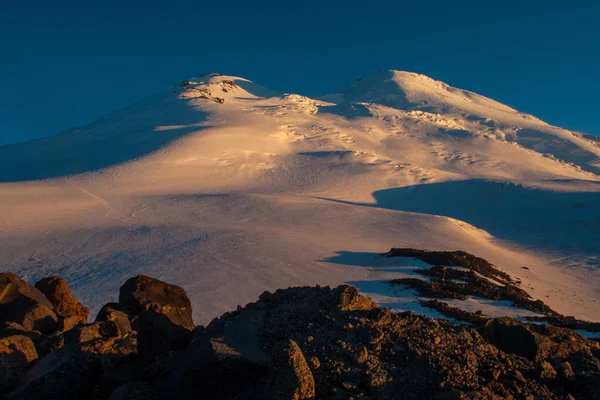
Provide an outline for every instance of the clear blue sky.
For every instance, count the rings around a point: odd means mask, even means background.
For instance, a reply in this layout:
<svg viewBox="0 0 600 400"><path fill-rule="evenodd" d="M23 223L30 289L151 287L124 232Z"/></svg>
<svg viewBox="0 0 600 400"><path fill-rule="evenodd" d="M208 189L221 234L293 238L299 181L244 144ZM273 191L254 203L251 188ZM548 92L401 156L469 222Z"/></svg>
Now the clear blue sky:
<svg viewBox="0 0 600 400"><path fill-rule="evenodd" d="M311 95L321 94L364 75L387 69L396 69L420 72L453 85L480 93L554 124L600 135L600 6L597 1L482 1L327 1L180 1L174 0L148 1L32 1L2 0L0 4L0 145L55 134L66 128L82 125L189 77L213 71L242 76L274 89Z"/></svg>

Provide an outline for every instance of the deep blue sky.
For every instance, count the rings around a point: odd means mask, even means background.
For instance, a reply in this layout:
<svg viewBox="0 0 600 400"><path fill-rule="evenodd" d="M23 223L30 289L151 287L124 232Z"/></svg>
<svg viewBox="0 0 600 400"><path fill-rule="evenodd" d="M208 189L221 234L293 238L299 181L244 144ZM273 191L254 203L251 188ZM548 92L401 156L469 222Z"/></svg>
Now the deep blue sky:
<svg viewBox="0 0 600 400"><path fill-rule="evenodd" d="M312 95L324 93L364 75L387 69L399 69L423 73L452 85L477 92L539 117L551 123L572 129L600 134L600 22L600 1L486 1L326 1L153 1L54 1L0 0L0 145L55 134L64 129L82 125L189 77L213 71L242 76L277 90Z"/></svg>

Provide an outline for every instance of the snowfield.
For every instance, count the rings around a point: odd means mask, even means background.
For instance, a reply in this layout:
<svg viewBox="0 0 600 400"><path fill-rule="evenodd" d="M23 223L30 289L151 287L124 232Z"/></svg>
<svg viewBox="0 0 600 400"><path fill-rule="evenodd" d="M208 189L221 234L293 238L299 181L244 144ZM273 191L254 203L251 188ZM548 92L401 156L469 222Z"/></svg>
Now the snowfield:
<svg viewBox="0 0 600 400"><path fill-rule="evenodd" d="M31 281L54 274L66 277L76 296L93 311L113 298L127 277L143 273L184 287L192 299L196 324L205 324L222 313L255 300L261 292L290 286L353 284L380 303L395 309L436 314L420 306L411 290L395 292L384 281L411 274L419 261L377 258L392 247L410 247L437 250L463 250L485 258L524 283L521 288L561 313L600 322L600 142L594 137L558 128L480 95L452 87L422 75L398 71L387 71L359 80L328 95L313 99L297 94L278 93L242 78L214 74L197 77L83 127L34 141L0 147L0 270L14 272ZM451 304L494 316L503 315L526 316L528 312L476 299Z"/></svg>

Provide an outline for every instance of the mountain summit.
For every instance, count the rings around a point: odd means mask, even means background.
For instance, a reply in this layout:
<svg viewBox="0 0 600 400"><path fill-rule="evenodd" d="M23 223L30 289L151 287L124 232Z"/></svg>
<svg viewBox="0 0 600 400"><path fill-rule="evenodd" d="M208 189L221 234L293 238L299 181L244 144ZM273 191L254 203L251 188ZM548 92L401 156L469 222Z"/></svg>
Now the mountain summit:
<svg viewBox="0 0 600 400"><path fill-rule="evenodd" d="M597 244L600 240L600 145L583 134L559 128L482 96L414 73L388 70L363 78L320 98L280 93L239 77L211 74L190 78L154 96L81 127L47 138L0 147L0 249L3 267L31 281L57 273L66 278L80 299L94 308L106 302L121 278L142 273L182 285L190 294L199 324L257 297L261 292L289 286L350 283L389 308L422 312L414 292L391 289L384 282L409 276L416 266L412 260L390 264L376 255L394 246L465 251L482 256L520 280L523 289L561 313L591 320L600 320L596 299L600 278ZM456 306L486 310L492 315L530 315L523 311L470 298Z"/></svg>

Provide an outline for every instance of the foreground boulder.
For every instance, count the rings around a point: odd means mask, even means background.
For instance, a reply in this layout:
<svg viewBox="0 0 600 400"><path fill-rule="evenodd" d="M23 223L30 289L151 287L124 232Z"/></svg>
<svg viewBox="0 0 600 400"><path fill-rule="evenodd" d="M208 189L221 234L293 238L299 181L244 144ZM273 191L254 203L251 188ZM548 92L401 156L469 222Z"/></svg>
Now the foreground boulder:
<svg viewBox="0 0 600 400"><path fill-rule="evenodd" d="M43 333L50 333L54 331L58 328L58 318L54 310L52 303L39 290L20 279L17 275L10 273L0 273L0 323L11 322L19 324L27 330L32 330L39 331Z"/></svg>
<svg viewBox="0 0 600 400"><path fill-rule="evenodd" d="M86 324L89 313L89 309L82 305L71 293L68 287L66 280L60 277L52 276L39 281L34 285L53 305L57 315L62 318L63 324L60 330L67 330L79 323Z"/></svg>
<svg viewBox="0 0 600 400"><path fill-rule="evenodd" d="M191 303L184 289L178 286L166 283L143 275L140 275L133 278L128 279L120 289L119 298L119 304L124 312L131 315L138 315L145 311L152 311L166 316L170 321L191 331L195 327L192 317L192 310Z"/></svg>

